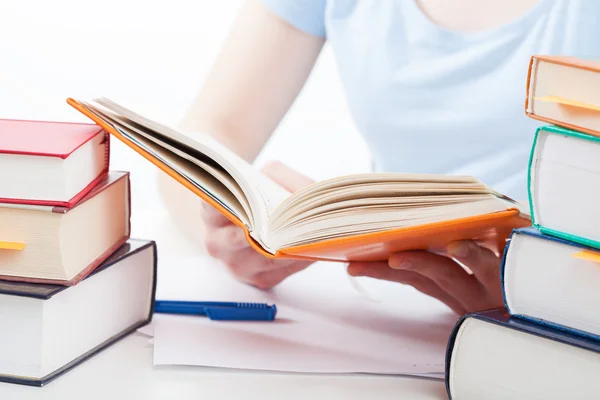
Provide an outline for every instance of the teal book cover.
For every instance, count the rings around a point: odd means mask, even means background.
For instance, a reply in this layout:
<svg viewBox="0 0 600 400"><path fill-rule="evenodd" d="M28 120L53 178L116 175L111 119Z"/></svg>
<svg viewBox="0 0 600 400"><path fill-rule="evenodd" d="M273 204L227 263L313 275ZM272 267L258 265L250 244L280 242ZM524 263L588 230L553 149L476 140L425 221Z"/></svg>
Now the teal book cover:
<svg viewBox="0 0 600 400"><path fill-rule="evenodd" d="M532 175L534 170L537 159L537 153L540 135L547 133L560 135L564 135L583 140L600 143L600 137L590 135L577 131L566 128L553 125L546 125L538 128L535 134L529 159L527 185L530 213L532 220L532 225L543 233L549 235L569 241L596 248L600 248L600 241L576 235L569 232L565 232L549 228L539 222L538 216L534 199L533 189L533 179Z"/></svg>

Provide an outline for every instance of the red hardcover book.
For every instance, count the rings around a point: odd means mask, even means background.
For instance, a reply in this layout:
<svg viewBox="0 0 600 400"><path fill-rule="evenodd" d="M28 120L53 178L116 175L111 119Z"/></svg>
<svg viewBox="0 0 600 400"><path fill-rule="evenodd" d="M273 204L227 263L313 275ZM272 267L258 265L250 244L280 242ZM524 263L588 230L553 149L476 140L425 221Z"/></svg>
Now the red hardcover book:
<svg viewBox="0 0 600 400"><path fill-rule="evenodd" d="M107 175L109 163L109 135L97 124L18 120L0 120L0 202L9 203L71 207L92 190L94 186Z"/></svg>

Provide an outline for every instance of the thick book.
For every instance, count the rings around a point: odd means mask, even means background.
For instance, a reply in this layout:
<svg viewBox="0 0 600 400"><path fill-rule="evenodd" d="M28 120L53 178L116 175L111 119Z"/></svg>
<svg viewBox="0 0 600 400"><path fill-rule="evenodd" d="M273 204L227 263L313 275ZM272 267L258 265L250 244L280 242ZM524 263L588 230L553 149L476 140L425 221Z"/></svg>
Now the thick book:
<svg viewBox="0 0 600 400"><path fill-rule="evenodd" d="M600 138L598 137L556 126L542 126L536 132L530 156L528 172L528 183L529 201L533 225L545 233L595 247L600 247L600 213L597 212L598 208L597 199L600 194Z"/></svg>
<svg viewBox="0 0 600 400"><path fill-rule="evenodd" d="M365 261L386 260L392 252L418 249L443 250L449 241L472 239L500 252L512 228L531 225L527 212L517 203L468 176L391 174L382 173L345 176L313 184L291 194L278 185L210 136L202 134L185 135L133 112L107 99L84 101L67 99L70 104L217 209L234 223L245 230L247 239L254 249L267 257L341 261Z"/></svg>
<svg viewBox="0 0 600 400"><path fill-rule="evenodd" d="M600 373L600 342L570 334L524 320L511 317L501 309L465 315L457 323L449 339L446 358L446 388L450 399L461 400L507 400L526 399L563 400L590 399L597 398L600 391L600 380L596 378Z"/></svg>
<svg viewBox="0 0 600 400"><path fill-rule="evenodd" d="M151 320L155 296L157 255L155 242L131 239L123 245L89 276L77 285L72 287L53 285L0 281L0 314L2 321L0 332L0 381L35 386L43 386L147 323Z"/></svg>
<svg viewBox="0 0 600 400"><path fill-rule="evenodd" d="M97 124L81 123L52 122L25 120L5 120L0 120L0 202L54 206L71 207L91 191L96 184L107 174L109 163L109 134Z"/></svg>
<svg viewBox="0 0 600 400"><path fill-rule="evenodd" d="M525 109L527 115L533 118L600 137L600 60L593 60L562 56L532 56L530 63L527 82L527 89Z"/></svg>
<svg viewBox="0 0 600 400"><path fill-rule="evenodd" d="M573 333L591 337L600 340L600 315L596 312L600 307L600 298L597 294L600 286L600 252L596 249L542 233L533 227L514 230L506 248L501 267L501 277L505 306L511 316L527 319Z"/></svg>
<svg viewBox="0 0 600 400"><path fill-rule="evenodd" d="M0 279L71 285L76 284L107 258L130 237L130 190L129 173L111 171L92 191L71 208L4 203L0 203Z"/></svg>

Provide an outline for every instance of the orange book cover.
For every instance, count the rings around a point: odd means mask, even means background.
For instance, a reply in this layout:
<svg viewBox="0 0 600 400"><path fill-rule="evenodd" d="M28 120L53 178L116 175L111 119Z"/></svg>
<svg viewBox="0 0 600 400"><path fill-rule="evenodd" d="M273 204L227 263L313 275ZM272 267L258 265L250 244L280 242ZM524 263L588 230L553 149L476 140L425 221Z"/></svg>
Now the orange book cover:
<svg viewBox="0 0 600 400"><path fill-rule="evenodd" d="M600 137L600 61L567 56L533 55L530 60L527 74L525 108L526 115L537 120ZM537 81L540 76L543 82Z"/></svg>
<svg viewBox="0 0 600 400"><path fill-rule="evenodd" d="M244 224L233 214L166 164L136 144L126 138L116 129L76 100L69 98L68 103L146 159L214 207L235 224L245 230L247 239L255 250L269 258L290 258L346 262L351 261L386 261L392 253L407 250L443 250L448 243L458 240L474 240L500 254L504 248L512 230L519 227L531 226L531 218L516 207L499 212L447 221L394 229L381 232L364 234L341 238L324 240L317 243L280 249L274 255L268 252L252 238Z"/></svg>

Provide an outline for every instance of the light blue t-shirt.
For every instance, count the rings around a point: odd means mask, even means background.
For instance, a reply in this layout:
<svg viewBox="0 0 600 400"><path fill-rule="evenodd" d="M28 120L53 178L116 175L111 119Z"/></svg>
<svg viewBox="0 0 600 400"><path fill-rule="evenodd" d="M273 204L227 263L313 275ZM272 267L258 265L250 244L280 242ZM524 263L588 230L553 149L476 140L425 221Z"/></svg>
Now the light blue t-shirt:
<svg viewBox="0 0 600 400"><path fill-rule="evenodd" d="M526 199L526 173L530 148L535 130L540 123L526 117L524 111L526 77L529 59L534 54L551 54L595 58L600 57L600 0L541 0L521 17L501 27L474 34L462 34L439 27L425 15L414 0L262 0L271 10L293 26L310 34L326 37L333 51L353 118L372 151L376 171L465 174L473 175L497 190L519 200Z"/></svg>

